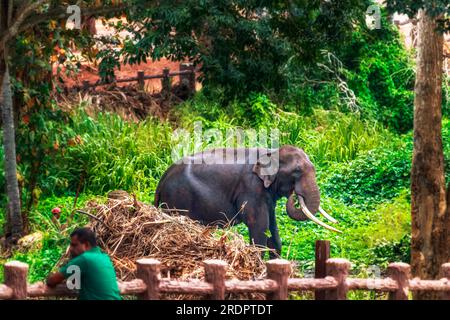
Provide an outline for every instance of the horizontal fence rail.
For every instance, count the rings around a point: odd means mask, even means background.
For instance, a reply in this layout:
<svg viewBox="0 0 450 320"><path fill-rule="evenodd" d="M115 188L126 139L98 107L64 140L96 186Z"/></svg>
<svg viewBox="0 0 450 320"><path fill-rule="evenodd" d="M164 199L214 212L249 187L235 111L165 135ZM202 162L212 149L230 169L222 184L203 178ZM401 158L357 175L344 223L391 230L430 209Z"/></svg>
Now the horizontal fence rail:
<svg viewBox="0 0 450 320"><path fill-rule="evenodd" d="M226 293L265 293L269 300L280 300L287 299L289 291L312 291L319 290L323 293L326 300L345 300L349 290L363 290L389 292L389 299L396 300L407 300L410 291L440 291L442 299L450 300L450 262L442 265L442 273L445 278L438 280L423 280L416 278L410 279L410 265L403 263L393 263L388 266L388 277L381 279L371 279L349 278L350 264L348 260L337 258L326 259L326 276L322 278L289 278L292 271L291 262L279 259L271 260L266 263L267 274L265 279L249 280L226 279L227 263L220 260L204 260L205 280L191 280L181 281L161 278L160 269L161 263L154 259L141 259L136 262L137 268L137 279L124 282L118 281L119 288L122 295L137 295L140 299L153 300L159 299L161 294L195 294L202 295L207 299L224 299ZM0 284L0 299L20 299L55 296L60 297L73 297L77 296L77 291L68 289L64 283L54 288L49 288L43 283L27 284L27 278L28 264L12 260L4 265L5 284Z"/></svg>
<svg viewBox="0 0 450 320"><path fill-rule="evenodd" d="M132 77L116 79L112 83L107 82L103 82L102 83L100 79L93 83L86 80L82 80L82 86L74 86L75 89L87 91L91 88L94 88L98 86L110 85L113 83L138 82L139 88L144 89L145 84L145 80L157 79L161 79L162 89L162 93L170 92L170 78L178 76L180 84L185 85L189 92L189 94L195 93L196 89L196 75L194 66L190 63L181 63L179 67L179 71L171 72L169 68L164 68L162 74L152 75L146 75L144 71L137 71L136 77Z"/></svg>

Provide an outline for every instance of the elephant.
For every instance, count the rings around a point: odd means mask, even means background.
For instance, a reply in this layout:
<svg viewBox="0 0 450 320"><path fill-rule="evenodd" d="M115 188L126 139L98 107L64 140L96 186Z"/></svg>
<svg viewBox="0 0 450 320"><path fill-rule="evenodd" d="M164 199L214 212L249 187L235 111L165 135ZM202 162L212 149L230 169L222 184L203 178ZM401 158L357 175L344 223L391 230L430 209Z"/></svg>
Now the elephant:
<svg viewBox="0 0 450 320"><path fill-rule="evenodd" d="M287 197L286 211L290 218L299 221L308 219L328 229L336 232L340 231L316 218L314 214L320 211L324 217L334 224L338 222L320 207L320 192L316 180L315 168L308 156L302 149L291 145L285 145L278 148L216 148L185 157L170 166L162 176L156 189L154 203L156 207L164 205L170 210L178 210L205 225L232 225L243 222L247 225L251 243L260 246L270 248L272 253L281 254L281 242L275 216L276 201L283 197ZM295 201L297 197L300 207L296 207Z"/></svg>

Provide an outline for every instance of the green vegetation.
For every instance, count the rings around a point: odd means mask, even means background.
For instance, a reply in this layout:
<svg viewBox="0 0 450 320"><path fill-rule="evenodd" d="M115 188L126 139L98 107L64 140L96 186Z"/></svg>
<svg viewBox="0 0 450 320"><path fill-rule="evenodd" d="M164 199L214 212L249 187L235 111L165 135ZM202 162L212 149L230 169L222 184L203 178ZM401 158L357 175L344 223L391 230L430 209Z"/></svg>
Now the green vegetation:
<svg viewBox="0 0 450 320"><path fill-rule="evenodd" d="M329 195L344 202L346 204L366 209L373 208L374 204L380 203L387 199L391 199L398 195L402 190L408 188L408 181L410 172L412 147L409 139L407 143L394 141L387 145L383 145L367 152L350 162L346 163L338 163L334 165L324 184L324 192Z"/></svg>
<svg viewBox="0 0 450 320"><path fill-rule="evenodd" d="M72 213L75 197L71 196L52 196L41 200L40 199L39 203L28 215L30 226L30 234L38 233L41 240L31 243L22 247L13 254L8 260L17 260L25 262L30 265L29 281L34 282L42 280L55 266L65 252L70 242L69 235L71 230L79 226L85 225L88 221L85 216L75 213L70 221L70 229L62 229L51 220L52 215L51 210L58 205L62 210L60 224L68 223L68 219ZM86 194L77 199L78 207L83 207L85 203L94 197ZM0 265L3 266L5 259L0 256ZM0 269L0 282L2 282L3 273Z"/></svg>
<svg viewBox="0 0 450 320"><path fill-rule="evenodd" d="M348 66L347 72L349 81L349 87L354 91L362 113L366 116L377 120L397 132L404 133L412 129L413 114L414 84L414 68L410 54L403 47L399 32L395 26L384 21L385 27L370 33L367 29L361 28L353 33L352 44L342 48L343 53L341 58L343 65Z"/></svg>
<svg viewBox="0 0 450 320"><path fill-rule="evenodd" d="M208 104L200 93L197 98L179 107L180 124L192 134L194 121L203 120L203 128L214 128L223 131L238 124L241 128L275 127L280 129L282 144L294 144L305 149L311 156L317 168L319 184L322 190L323 206L339 220L343 234L333 234L310 222L295 222L285 214L285 200L280 201L276 212L283 244L283 257L301 261L303 270L311 268L314 254L314 239L331 239L333 256L349 257L356 264L357 270L374 263L405 259L406 246L401 245L409 231L408 177L410 158L410 135L397 136L373 122L362 119L357 115L343 113L336 111L319 110L310 115L303 115L280 110L267 96L255 96L241 104L236 102L225 112L214 103ZM28 262L31 266L30 279L35 280L41 279L55 264L67 245L68 231L61 233L51 220L51 209L57 205L63 209L62 224L73 209L74 196L82 181L80 198L76 204L79 209L89 199L118 188L135 193L139 199L148 202L153 201L153 193L161 175L171 163L171 153L176 141L171 139L174 126L151 119L138 123L130 123L113 114L98 114L94 118L87 115L81 107L71 115L71 120L56 138L62 141L68 137L78 137L77 143L60 144L63 151L42 164L49 169L39 180L40 198L29 214L32 231L44 232L41 246L25 253L17 252L12 258ZM254 116L244 118L239 122L235 114L248 109ZM72 227L86 222L85 218L75 214ZM201 113L209 110L216 115L209 119ZM246 235L246 226L240 225L235 228ZM202 145L205 150L215 143Z"/></svg>
<svg viewBox="0 0 450 320"><path fill-rule="evenodd" d="M27 91L19 80L14 85L29 110L22 110L17 142L19 174L24 187L22 198L29 225L29 233L38 232L43 237L35 245L14 251L8 258L30 263L29 281L41 280L55 267L68 244L68 235L72 229L87 222L87 217L72 212L92 199L104 197L109 190L122 189L135 194L140 201L151 202L159 178L172 162L172 154L179 141L173 138L175 129L187 130L180 138L192 137L196 121L201 121L203 129L216 129L224 135L230 129L279 129L281 144L292 144L304 149L315 165L324 208L338 220L342 234L332 233L310 222L295 222L285 214L285 198L277 204L277 219L283 244L282 258L298 261L302 272L309 272L313 269L314 241L318 239L330 239L332 256L349 258L354 264L353 272L365 277L371 264L383 268L391 261L409 261L410 218L409 179L412 152L413 66L410 53L403 47L397 30L383 21L384 29L371 31L356 24L353 10L364 12L367 6L356 7L350 0L348 12L327 2L316 2L284 21L284 14L274 15L274 20L250 21L234 8L226 7L232 2L186 1L174 9L164 4L150 14L161 19L145 19L148 32L136 46L125 42L123 50L128 62L145 61L147 56L180 58L182 51L203 65L204 89L193 98L172 109L176 123L149 118L139 123L128 122L113 114L100 113L90 117L85 111L87 101L73 107L70 113L62 112L54 102L50 103L48 87L36 87ZM445 87L443 135L446 164L450 163L449 81ZM113 77L109 69L117 63L104 52L100 52L100 71L104 77ZM211 47L195 48L192 29L205 38L213 37ZM51 220L53 206L62 208L61 224L68 223L70 227L63 230ZM0 226L6 225L5 200L3 192L0 196ZM28 39L19 38L16 51L26 57ZM0 189L4 191L3 148L0 148ZM210 138L199 149L206 149L225 143ZM39 53L37 43L31 56L46 59L50 52ZM273 22L286 38L280 39L269 28ZM233 228L248 237L246 226L240 225ZM178 31L172 38L168 36L174 24ZM446 179L450 181L450 167L446 167ZM36 61L20 62L40 67ZM45 49L51 51L55 43L51 42ZM135 18L149 14L138 11ZM205 31L201 19L211 28ZM283 7L270 9L282 13ZM315 16L318 24L309 23ZM353 299L364 296L352 293ZM364 298L375 298L371 292ZM191 19L192 12L200 19ZM335 21L342 21L337 30ZM41 85L41 78L32 80ZM195 149L191 138L189 148ZM6 260L0 256L0 266ZM324 37L314 41L323 32ZM303 1L293 1L307 6Z"/></svg>

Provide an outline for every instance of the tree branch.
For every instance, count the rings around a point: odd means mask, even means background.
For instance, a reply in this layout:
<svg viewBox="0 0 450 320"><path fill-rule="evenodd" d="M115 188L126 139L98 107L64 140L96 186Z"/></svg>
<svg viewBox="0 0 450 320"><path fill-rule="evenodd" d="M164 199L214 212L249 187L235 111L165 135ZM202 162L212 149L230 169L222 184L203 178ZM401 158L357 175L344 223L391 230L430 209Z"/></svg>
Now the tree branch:
<svg viewBox="0 0 450 320"><path fill-rule="evenodd" d="M54 19L56 20L65 18L68 16L66 11L68 7L62 6L51 9L48 12L31 17L26 21L20 29L22 31L35 26L43 22ZM84 16L97 16L106 14L111 13L119 13L127 9L131 8L131 5L120 5L122 6L104 7L90 7L81 8L81 14Z"/></svg>
<svg viewBox="0 0 450 320"><path fill-rule="evenodd" d="M13 11L13 0L9 0L8 3L7 21L7 26L9 26L11 24Z"/></svg>
<svg viewBox="0 0 450 320"><path fill-rule="evenodd" d="M0 52L3 51L5 44L18 34L43 22L54 19L62 19L67 17L67 6L60 6L52 8L47 12L31 16L32 13L37 10L40 6L46 2L45 0L39 0L33 3L27 0L18 12L18 15L15 19L14 23L3 34L0 39ZM124 4L126 5L94 7L82 7L81 12L83 16L98 16L113 13L119 13L134 6L130 4Z"/></svg>
<svg viewBox="0 0 450 320"><path fill-rule="evenodd" d="M9 40L17 35L20 27L24 21L29 15L43 4L45 3L45 0L39 0L33 3L29 1L25 2L17 11L17 17L15 17L15 21L11 24L2 36L0 42L0 51L3 51L6 44Z"/></svg>

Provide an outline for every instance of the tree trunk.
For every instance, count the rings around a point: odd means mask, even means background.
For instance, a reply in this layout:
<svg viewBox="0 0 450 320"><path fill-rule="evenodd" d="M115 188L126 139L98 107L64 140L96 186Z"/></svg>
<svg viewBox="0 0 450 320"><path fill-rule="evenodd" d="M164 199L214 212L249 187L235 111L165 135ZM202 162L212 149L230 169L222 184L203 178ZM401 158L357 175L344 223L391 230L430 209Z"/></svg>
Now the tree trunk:
<svg viewBox="0 0 450 320"><path fill-rule="evenodd" d="M450 230L448 228L449 216L446 209L446 199L443 150L441 132L442 77L443 45L443 36L436 31L436 20L420 9L419 14L417 56L414 109L414 147L411 177L411 203L412 225L411 254L412 275L425 279L438 279L440 265L448 260L447 234ZM436 293L416 292L414 299L430 299L437 298Z"/></svg>
<svg viewBox="0 0 450 320"><path fill-rule="evenodd" d="M1 63L2 65L0 69L2 78L1 91L2 118L3 122L3 138L5 173L8 202L7 210L8 224L8 228L11 233L11 240L16 240L23 235L23 225L21 213L20 198L17 176L16 153L15 134L14 119L12 101L12 94L8 67L5 61L2 59Z"/></svg>

